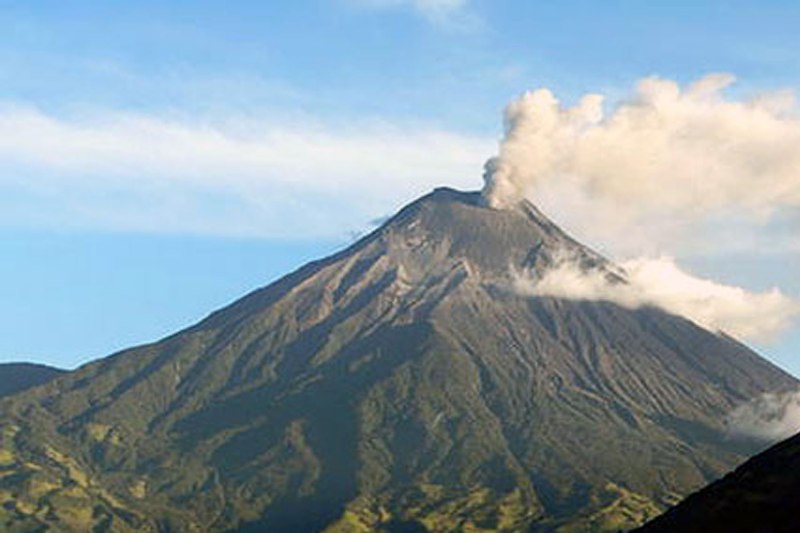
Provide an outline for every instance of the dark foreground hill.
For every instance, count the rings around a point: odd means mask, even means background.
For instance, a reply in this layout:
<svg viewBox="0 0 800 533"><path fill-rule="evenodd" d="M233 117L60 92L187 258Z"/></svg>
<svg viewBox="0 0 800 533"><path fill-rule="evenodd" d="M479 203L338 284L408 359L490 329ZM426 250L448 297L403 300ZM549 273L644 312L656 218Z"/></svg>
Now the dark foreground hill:
<svg viewBox="0 0 800 533"><path fill-rule="evenodd" d="M64 373L66 371L41 364L25 363L0 363L0 397L7 396L45 383Z"/></svg>
<svg viewBox="0 0 800 533"><path fill-rule="evenodd" d="M440 189L406 207L379 229L341 253L309 265L215 313L195 326L162 341L116 354L0 403L3 425L0 503L6 528L95 531L553 531L611 530L641 524L680 498L733 468L751 452L724 438L723 417L734 406L764 392L796 388L796 381L739 343L656 309L629 310L607 303L523 297L512 290L510 272L524 270L535 276L565 253L623 283L621 272L570 238L527 202L507 211L486 208L479 194Z"/></svg>
<svg viewBox="0 0 800 533"><path fill-rule="evenodd" d="M689 497L660 517L636 531L642 533L670 533L674 532L701 533L718 531L729 533L794 533L800 530L800 515L798 511L798 496L800 492L800 435L789 439L752 458L732 473Z"/></svg>

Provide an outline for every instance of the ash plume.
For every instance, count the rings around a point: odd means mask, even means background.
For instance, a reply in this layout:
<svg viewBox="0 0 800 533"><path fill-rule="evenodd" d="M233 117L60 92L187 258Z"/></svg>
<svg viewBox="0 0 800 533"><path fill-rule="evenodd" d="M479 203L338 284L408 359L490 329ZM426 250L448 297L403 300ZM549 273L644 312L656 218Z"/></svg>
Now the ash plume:
<svg viewBox="0 0 800 533"><path fill-rule="evenodd" d="M506 208L527 197L546 211L563 215L561 222L575 233L627 252L650 245L649 253L662 253L664 245L681 241L681 245L698 239L698 224L707 223L704 245L718 243L720 228L731 228L735 222L761 227L800 206L800 120L795 99L790 92L775 92L744 99L728 96L726 91L735 80L730 74L711 74L683 87L673 80L652 77L639 80L632 93L612 108L601 94L588 94L573 105L563 104L549 88L529 91L510 103L505 111L505 132L497 156L486 164L484 194L489 206ZM772 237L765 229L763 238Z"/></svg>
<svg viewBox="0 0 800 533"><path fill-rule="evenodd" d="M499 209L510 208L527 198L551 213L574 233L598 242L618 256L638 258L619 263L627 271L627 283L611 283L602 273L583 270L571 260L559 261L539 279L518 278L518 289L527 294L574 299L611 301L629 308L652 305L683 316L703 326L746 339L769 339L792 323L800 308L798 302L775 289L759 293L695 277L680 268L672 257L687 249L707 251L724 246L732 235L737 245L747 240L742 226L773 239L771 221L800 209L800 122L794 97L785 91L744 99L731 98L724 92L735 80L730 74L710 74L684 87L671 80L653 77L640 80L632 94L610 109L602 94L588 94L573 105L564 105L547 87L530 91L510 103L505 111L505 133L496 156L485 164L483 196L489 206Z"/></svg>

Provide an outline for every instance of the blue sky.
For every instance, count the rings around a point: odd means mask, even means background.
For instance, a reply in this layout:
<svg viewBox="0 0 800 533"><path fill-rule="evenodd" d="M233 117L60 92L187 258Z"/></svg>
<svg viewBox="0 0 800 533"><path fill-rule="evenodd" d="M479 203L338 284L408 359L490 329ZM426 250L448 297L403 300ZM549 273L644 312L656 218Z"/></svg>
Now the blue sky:
<svg viewBox="0 0 800 533"><path fill-rule="evenodd" d="M168 334L310 259L332 251L371 227L371 223L436 185L479 188L483 161L495 152L505 104L528 88L548 87L564 101L573 102L586 92L602 92L612 101L626 97L635 81L652 74L686 83L710 72L733 72L740 80L729 92L743 97L764 91L797 90L800 83L800 4L786 1L653 1L323 0L288 2L0 2L0 320L0 360L30 359L70 367L121 348ZM698 274L754 290L778 286L788 295L800 298L800 247L788 244L777 249L720 248L667 250ZM763 353L800 374L800 333L794 328L771 343L758 344Z"/></svg>

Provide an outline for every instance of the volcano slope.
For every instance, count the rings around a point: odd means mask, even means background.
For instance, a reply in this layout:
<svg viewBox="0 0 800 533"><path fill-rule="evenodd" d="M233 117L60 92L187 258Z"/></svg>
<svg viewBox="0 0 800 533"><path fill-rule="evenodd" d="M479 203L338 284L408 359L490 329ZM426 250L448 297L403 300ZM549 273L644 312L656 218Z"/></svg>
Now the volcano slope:
<svg viewBox="0 0 800 533"><path fill-rule="evenodd" d="M2 401L2 519L7 529L101 531L553 531L614 530L643 523L673 502L738 465L750 451L724 438L723 416L737 404L765 392L794 389L798 382L737 342L654 308L631 310L610 304L518 296L511 288L511 270L525 270L535 277L564 252L579 258L584 268L598 268L619 277L613 265L567 236L528 202L504 211L486 208L480 194L438 189L401 210L379 229L339 254L311 264L213 314L195 326L156 343L124 351Z"/></svg>

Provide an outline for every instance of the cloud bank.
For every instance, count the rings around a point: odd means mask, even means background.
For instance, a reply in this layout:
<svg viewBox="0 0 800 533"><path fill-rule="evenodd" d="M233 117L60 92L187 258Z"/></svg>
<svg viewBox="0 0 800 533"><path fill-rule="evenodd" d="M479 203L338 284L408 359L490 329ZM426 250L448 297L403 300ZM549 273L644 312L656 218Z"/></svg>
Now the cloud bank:
<svg viewBox="0 0 800 533"><path fill-rule="evenodd" d="M680 269L672 258L664 257L656 259L637 259L618 263L622 270L611 275L607 271L598 269L583 270L575 259L560 258L538 278L522 275L515 276L514 286L521 294L578 300L607 301L632 309L648 306L658 307L668 312L686 317L701 326L714 331L722 331L738 338L750 340L769 340L790 325L793 318L800 314L800 304L775 289L767 292L758 293L696 277Z"/></svg>
<svg viewBox="0 0 800 533"><path fill-rule="evenodd" d="M370 221L444 182L471 189L478 184L475 170L492 146L492 140L414 124L396 125L378 121L361 121L345 125L315 123L310 121L278 122L265 117L201 121L175 117L97 112L68 117L56 116L31 107L0 105L0 223L24 223L60 227L72 225L141 231L177 231L266 236L316 236L362 228Z"/></svg>
<svg viewBox="0 0 800 533"><path fill-rule="evenodd" d="M573 106L564 106L548 88L527 92L508 106L505 113L506 131L497 156L486 165L484 193L494 207L505 207L527 196L552 213L565 214L566 225L578 233L603 242L612 249L630 251L651 245L690 240L701 222L717 227L698 230L706 236L719 231L731 221L762 224L784 211L800 210L800 122L794 97L785 91L746 99L733 99L724 94L735 78L727 74L711 74L683 87L671 80L647 77L637 84L633 93L609 111L601 94L588 94Z"/></svg>
<svg viewBox="0 0 800 533"><path fill-rule="evenodd" d="M740 406L732 411L726 419L726 423L729 433L735 437L745 437L774 442L788 438L800 432L800 391L783 393L768 393Z"/></svg>

